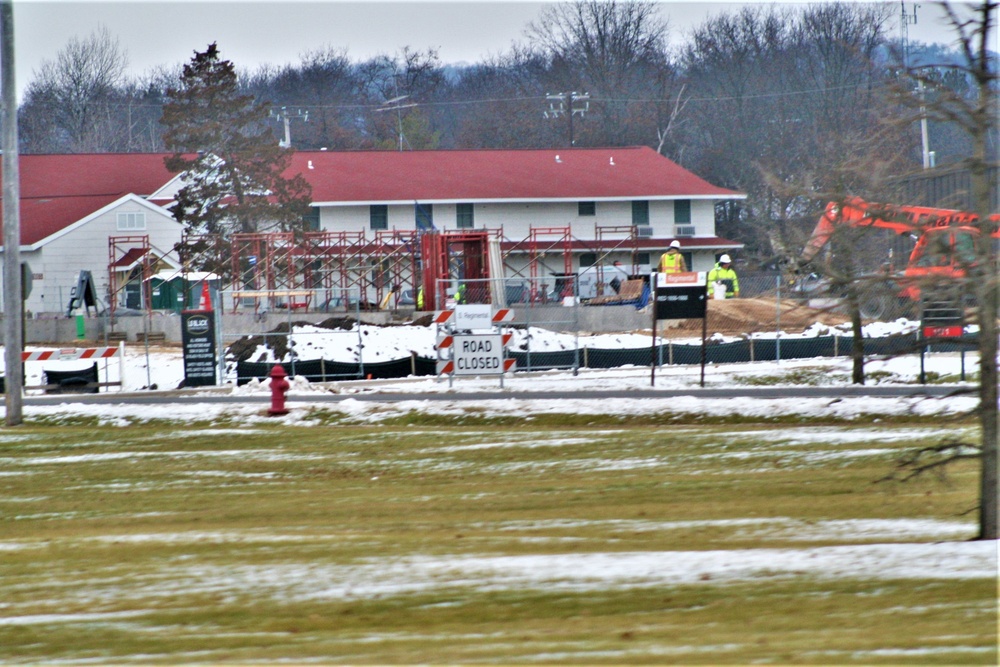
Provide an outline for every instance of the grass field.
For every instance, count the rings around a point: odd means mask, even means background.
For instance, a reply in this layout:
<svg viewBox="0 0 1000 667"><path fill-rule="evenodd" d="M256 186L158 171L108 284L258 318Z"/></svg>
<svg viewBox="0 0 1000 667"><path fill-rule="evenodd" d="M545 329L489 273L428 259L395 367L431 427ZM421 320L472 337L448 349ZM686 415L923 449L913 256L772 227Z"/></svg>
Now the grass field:
<svg viewBox="0 0 1000 667"><path fill-rule="evenodd" d="M108 428L83 419L33 423L0 432L0 662L243 663L270 661L356 663L630 663L997 664L996 543L967 543L974 534L978 469L970 462L951 469L947 480L930 478L904 485L879 483L901 451L957 435L975 436L973 421L918 418L877 423L665 424L653 417L611 421L592 416L544 415L530 421L408 416L370 425L319 412L312 426L150 423Z"/></svg>

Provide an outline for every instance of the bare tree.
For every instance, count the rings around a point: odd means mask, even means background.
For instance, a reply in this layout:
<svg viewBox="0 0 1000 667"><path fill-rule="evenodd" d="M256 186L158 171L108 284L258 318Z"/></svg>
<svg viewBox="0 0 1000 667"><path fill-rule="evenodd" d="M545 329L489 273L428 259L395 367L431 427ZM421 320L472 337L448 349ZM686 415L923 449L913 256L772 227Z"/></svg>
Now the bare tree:
<svg viewBox="0 0 1000 667"><path fill-rule="evenodd" d="M548 87L549 68L547 60L539 51L515 44L508 52L494 56L464 72L451 94L459 113L456 119L456 144L471 148L534 148L558 145L563 129L543 120L542 112Z"/></svg>
<svg viewBox="0 0 1000 667"><path fill-rule="evenodd" d="M301 55L299 64L280 68L264 67L245 77L244 88L260 100L270 102L273 108L285 108L285 113L294 119L292 132L293 145L302 149L355 149L363 146L362 136L352 129L362 106L360 98L360 81L355 68L344 49L328 47L307 51Z"/></svg>
<svg viewBox="0 0 1000 667"><path fill-rule="evenodd" d="M674 69L665 47L670 25L661 17L657 3L636 0L580 0L572 3L556 3L546 8L537 22L530 24L525 32L533 47L546 58L550 75L565 89L589 92L593 101L590 114L595 120L583 128L583 141L608 145L632 143L653 143L657 133L666 123L650 125L648 121L663 115L659 107L665 107L668 118L675 85ZM649 104L656 105L656 113L650 114Z"/></svg>
<svg viewBox="0 0 1000 667"><path fill-rule="evenodd" d="M374 139L374 147L381 148L419 149L437 148L439 137L432 110L418 105L432 101L437 94L445 89L445 80L437 51L431 48L424 52L406 46L394 56L382 54L360 64L357 69L360 82L361 98L368 106L377 109L368 116L367 130Z"/></svg>
<svg viewBox="0 0 1000 667"><path fill-rule="evenodd" d="M899 89L900 99L915 109L914 120L922 115L957 126L968 137L972 151L964 162L970 173L973 207L978 217L979 233L976 237L975 262L968 267L969 281L976 297L976 320L979 327L980 382L979 389L979 417L981 430L980 539L1000 539L998 520L1000 493L997 467L1000 430L998 420L998 301L1000 294L998 283L998 255L995 245L996 222L990 219L992 185L989 179L989 150L996 143L998 119L998 64L989 47L995 35L999 3L994 0L983 0L971 8L963 5L961 9L948 2L942 4L964 59L958 63L939 63L929 69L909 67L906 71L906 81L917 85L934 99L914 97L912 84ZM973 94L966 94L954 86L941 83L957 77L967 82ZM950 73L950 77L935 76L936 71Z"/></svg>
<svg viewBox="0 0 1000 667"><path fill-rule="evenodd" d="M842 3L809 6L804 9L747 7L736 13L714 16L695 30L680 59L690 99L681 115L686 166L717 183L749 193L742 216L734 220L736 227L719 226L721 233L747 240L748 250L764 258L783 254L783 229L775 222L819 215L810 191L837 191L843 184L831 179L838 166L854 159L854 149L877 134L881 142L891 138L880 130L881 120L891 112L879 91L887 77L887 68L878 65L879 46L884 42L886 15L885 7ZM898 152L886 146L889 155Z"/></svg>
<svg viewBox="0 0 1000 667"><path fill-rule="evenodd" d="M45 61L27 89L21 114L28 129L26 142L39 143L43 149L70 152L101 151L118 131L112 119L117 89L124 83L128 61L127 54L106 27L102 27L83 39L74 37L56 56L55 60Z"/></svg>

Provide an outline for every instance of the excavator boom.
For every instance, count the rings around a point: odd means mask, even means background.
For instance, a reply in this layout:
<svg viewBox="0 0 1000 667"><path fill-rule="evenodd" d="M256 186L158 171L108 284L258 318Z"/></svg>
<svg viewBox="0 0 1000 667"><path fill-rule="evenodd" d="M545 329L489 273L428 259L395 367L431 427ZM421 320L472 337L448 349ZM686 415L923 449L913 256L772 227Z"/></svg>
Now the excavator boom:
<svg viewBox="0 0 1000 667"><path fill-rule="evenodd" d="M977 228L980 217L973 213L957 210L919 206L879 204L867 202L859 198L849 198L842 203L834 202L829 203L809 239L801 256L803 262L810 262L828 242L836 229L841 226L858 227L872 227L892 230L899 234L912 234L921 236L929 231L954 227ZM1000 214L990 215L991 232L994 237L1000 237L997 230L1000 225Z"/></svg>

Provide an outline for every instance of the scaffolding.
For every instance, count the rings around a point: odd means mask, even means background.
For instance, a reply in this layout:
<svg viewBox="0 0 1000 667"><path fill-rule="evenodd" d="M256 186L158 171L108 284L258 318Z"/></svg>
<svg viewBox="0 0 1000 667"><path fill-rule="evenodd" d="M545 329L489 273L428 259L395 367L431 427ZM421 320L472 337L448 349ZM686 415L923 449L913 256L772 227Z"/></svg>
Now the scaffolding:
<svg viewBox="0 0 1000 667"><path fill-rule="evenodd" d="M427 311L444 305L445 294L438 291L448 281L482 281L499 272L498 266L516 276L529 272L531 302L547 302L553 287L560 297L574 294L573 243L570 227L532 227L527 238L517 242L503 241L501 228L470 230L379 230L371 237L364 231L323 231L300 233L235 234L228 240L217 234L185 235L177 248L184 272L209 271L220 277L220 288L233 294L233 311L241 307L311 307L312 301L328 310L331 305L347 307L356 298L363 309L394 307L403 289L424 290ZM490 242L501 248L500 261L490 270ZM511 261L514 257L527 255L526 267L515 268ZM492 295L469 295L482 303L491 302Z"/></svg>
<svg viewBox="0 0 1000 667"><path fill-rule="evenodd" d="M154 260L148 234L140 236L109 236L109 249L108 274L109 278L108 297L108 309L113 323L115 312L119 308L129 307L149 310L151 307L149 278L151 277Z"/></svg>
<svg viewBox="0 0 1000 667"><path fill-rule="evenodd" d="M596 258L595 264L598 284L604 284L604 268L607 262L607 258L613 253L628 252L631 259L630 274L635 275L638 271L638 265L639 239L636 225L612 226L605 226L595 225L595 232L594 251Z"/></svg>
<svg viewBox="0 0 1000 667"><path fill-rule="evenodd" d="M185 233L176 248L181 263L182 271L185 275L198 271L210 272L220 279L220 289L233 289L235 282L231 272L232 266L232 245L219 234L189 234Z"/></svg>
<svg viewBox="0 0 1000 667"><path fill-rule="evenodd" d="M557 290L556 298L575 295L575 275L573 271L572 238L571 227L530 227L527 243L529 254L529 271L532 302L546 302L549 298L548 284L544 282L545 278L540 272L544 269L551 269L547 262L547 256L552 255L561 256L563 261L562 272L548 270L555 280L553 288Z"/></svg>
<svg viewBox="0 0 1000 667"><path fill-rule="evenodd" d="M303 286L313 290L322 290L322 303L327 304L338 298L346 309L350 296L356 295L360 303L367 303L368 289L367 268L364 264L370 253L371 245L363 231L311 232L305 234L303 243L304 271L302 276Z"/></svg>
<svg viewBox="0 0 1000 667"><path fill-rule="evenodd" d="M389 301L397 302L402 291L407 288L413 289L415 294L419 286L420 274L420 230L385 230L376 232L373 253L373 263L376 267L373 274L373 280L378 297L378 303L388 305Z"/></svg>
<svg viewBox="0 0 1000 667"><path fill-rule="evenodd" d="M435 310L443 308L446 302L447 285L452 281L469 281L465 299L469 303L491 303L491 298L488 287L490 275L489 246L490 235L497 235L495 231L482 230L439 231L424 231L421 235L421 284L424 294L425 310Z"/></svg>

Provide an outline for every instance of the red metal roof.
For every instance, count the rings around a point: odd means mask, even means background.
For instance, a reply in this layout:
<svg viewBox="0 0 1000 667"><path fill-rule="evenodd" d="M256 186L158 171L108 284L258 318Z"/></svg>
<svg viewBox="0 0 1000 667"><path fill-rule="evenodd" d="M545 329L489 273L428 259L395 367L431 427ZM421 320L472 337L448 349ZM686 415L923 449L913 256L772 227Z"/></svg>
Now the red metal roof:
<svg viewBox="0 0 1000 667"><path fill-rule="evenodd" d="M131 193L141 196L150 195L173 177L164 164L165 153L123 153L103 154L22 155L19 162L21 197L26 198L88 195L122 195Z"/></svg>
<svg viewBox="0 0 1000 667"><path fill-rule="evenodd" d="M82 219L127 194L150 195L174 177L164 166L164 154L130 154L21 155L19 159L21 202L21 245L32 245Z"/></svg>
<svg viewBox="0 0 1000 667"><path fill-rule="evenodd" d="M150 248L143 248L130 248L119 258L112 262L111 266L118 268L128 268L141 260L144 256L150 252Z"/></svg>
<svg viewBox="0 0 1000 667"><path fill-rule="evenodd" d="M314 202L342 202L568 200L743 197L740 193L714 186L645 146L620 148L578 149L373 152L345 152L323 151L296 152L287 174L301 173L312 185ZM22 245L33 245L127 194L150 195L170 181L173 176L164 166L165 154L139 154L20 155Z"/></svg>
<svg viewBox="0 0 1000 667"><path fill-rule="evenodd" d="M312 185L314 202L377 202L426 201L652 199L657 198L743 198L742 194L713 185L647 147L520 150L331 152L323 151L295 152L288 174L301 173Z"/></svg>

